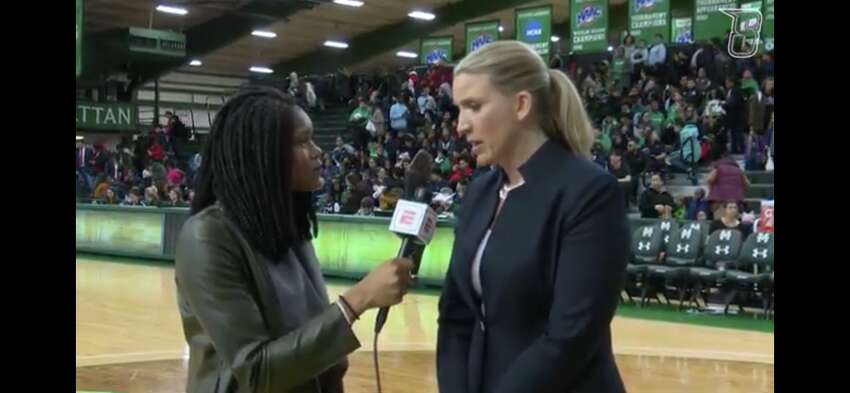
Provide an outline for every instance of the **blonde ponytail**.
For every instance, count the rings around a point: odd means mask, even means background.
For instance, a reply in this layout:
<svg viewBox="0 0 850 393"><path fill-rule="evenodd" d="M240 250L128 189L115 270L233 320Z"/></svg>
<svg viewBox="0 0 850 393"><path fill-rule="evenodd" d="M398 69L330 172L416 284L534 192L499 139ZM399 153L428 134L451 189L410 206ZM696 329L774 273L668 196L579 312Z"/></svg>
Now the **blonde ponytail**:
<svg viewBox="0 0 850 393"><path fill-rule="evenodd" d="M549 70L542 58L528 45L519 41L505 40L490 43L473 52L460 61L455 67L454 72L455 76L465 73L487 75L494 86L505 94L513 94L525 90L532 94L536 113L541 127L548 137L557 141L577 155L589 158L595 135L577 90L575 86L563 72L556 70Z"/></svg>
<svg viewBox="0 0 850 393"><path fill-rule="evenodd" d="M550 82L551 96L551 127L543 127L550 137L563 141L575 153L590 158L592 148L595 138L595 134L576 87L564 73L559 70L549 69L548 71Z"/></svg>

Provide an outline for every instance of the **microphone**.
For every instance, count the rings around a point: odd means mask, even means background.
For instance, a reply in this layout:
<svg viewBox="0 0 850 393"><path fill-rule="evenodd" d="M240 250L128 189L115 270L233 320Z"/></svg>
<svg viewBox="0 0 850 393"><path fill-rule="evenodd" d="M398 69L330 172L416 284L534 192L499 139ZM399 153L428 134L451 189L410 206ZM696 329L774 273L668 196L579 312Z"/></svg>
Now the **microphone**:
<svg viewBox="0 0 850 393"><path fill-rule="evenodd" d="M436 228L436 213L429 207L430 193L425 189L430 176L434 158L426 150L420 150L414 157L407 171L404 181L404 193L397 203L392 217L389 229L401 237L402 241L397 257L411 259L414 264L411 273L414 279L417 274L425 246L431 241ZM381 330L387 319L389 307L382 307L379 311L375 323L375 330L376 336Z"/></svg>

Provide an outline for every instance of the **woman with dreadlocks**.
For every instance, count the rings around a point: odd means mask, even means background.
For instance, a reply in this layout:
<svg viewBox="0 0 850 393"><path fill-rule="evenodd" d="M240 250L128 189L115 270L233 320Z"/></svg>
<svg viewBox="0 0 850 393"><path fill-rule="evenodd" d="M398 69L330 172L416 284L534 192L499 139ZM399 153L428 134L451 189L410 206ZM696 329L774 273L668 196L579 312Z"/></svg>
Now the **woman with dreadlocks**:
<svg viewBox="0 0 850 393"><path fill-rule="evenodd" d="M310 203L311 192L321 188L321 151L312 141L313 125L305 112L296 105L293 99L274 89L253 87L237 94L218 111L205 147L190 216L181 231L176 248L176 277L179 309L190 354L187 393L214 392L266 393L295 392L343 392L342 378L347 368L346 355L360 346L350 325L367 309L399 304L406 290L411 264L408 260L396 259L385 262L330 304L311 240L317 233L315 216Z"/></svg>

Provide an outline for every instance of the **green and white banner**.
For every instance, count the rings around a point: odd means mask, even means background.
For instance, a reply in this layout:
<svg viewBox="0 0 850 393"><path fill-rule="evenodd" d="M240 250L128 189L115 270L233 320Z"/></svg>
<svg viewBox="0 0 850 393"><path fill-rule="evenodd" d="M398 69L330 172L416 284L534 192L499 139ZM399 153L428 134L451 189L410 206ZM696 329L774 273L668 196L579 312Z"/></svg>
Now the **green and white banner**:
<svg viewBox="0 0 850 393"><path fill-rule="evenodd" d="M762 34L763 44L763 50L770 51L774 50L774 0L765 0L764 2Z"/></svg>
<svg viewBox="0 0 850 393"><path fill-rule="evenodd" d="M718 38L723 39L727 31L731 31L731 19L720 11L720 9L733 9L738 8L738 0L695 0L695 7L694 38L698 41L709 40L713 38Z"/></svg>
<svg viewBox="0 0 850 393"><path fill-rule="evenodd" d="M79 77L82 71L82 51L83 29L83 23L84 7L83 0L76 0L76 46L76 76Z"/></svg>
<svg viewBox="0 0 850 393"><path fill-rule="evenodd" d="M420 44L420 59L426 64L433 64L441 60L446 63L453 63L453 36L443 36L441 37L432 37L421 39Z"/></svg>
<svg viewBox="0 0 850 393"><path fill-rule="evenodd" d="M691 18L673 18L671 26L671 41L674 43L693 43L692 20Z"/></svg>
<svg viewBox="0 0 850 393"><path fill-rule="evenodd" d="M515 23L516 39L526 43L533 47L537 53L541 55L544 59L548 60L550 48L552 17L552 5L547 6L519 9L515 10Z"/></svg>
<svg viewBox="0 0 850 393"><path fill-rule="evenodd" d="M602 52L607 50L608 42L607 38L608 32L608 1L604 0L571 0L570 6L571 10L571 36L572 50L577 53Z"/></svg>
<svg viewBox="0 0 850 393"><path fill-rule="evenodd" d="M629 32L634 36L636 40L643 39L650 43L653 41L656 34L661 34L663 37L663 42L668 42L670 38L669 34L670 32L669 24L670 14L670 0L629 0Z"/></svg>
<svg viewBox="0 0 850 393"><path fill-rule="evenodd" d="M472 52L489 43L499 39L499 29L500 22L497 20L493 21L490 21L471 23L466 24L465 30L466 54L472 53Z"/></svg>
<svg viewBox="0 0 850 393"><path fill-rule="evenodd" d="M126 103L92 103L78 102L76 106L76 125L77 129L91 130L106 130L110 131L125 130L135 130L137 121L137 109L134 104Z"/></svg>

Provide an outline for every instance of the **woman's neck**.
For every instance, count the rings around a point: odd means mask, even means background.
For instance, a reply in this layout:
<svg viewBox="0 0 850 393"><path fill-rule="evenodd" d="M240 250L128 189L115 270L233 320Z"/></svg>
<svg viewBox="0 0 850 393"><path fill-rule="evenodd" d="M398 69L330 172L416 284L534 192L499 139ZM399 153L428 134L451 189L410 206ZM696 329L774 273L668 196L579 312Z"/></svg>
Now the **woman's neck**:
<svg viewBox="0 0 850 393"><path fill-rule="evenodd" d="M542 130L538 129L537 130L524 132L517 140L512 142L514 147L507 156L499 165L505 172L508 178L508 182L510 186L516 185L524 179L518 169L529 160L528 159L549 139Z"/></svg>

